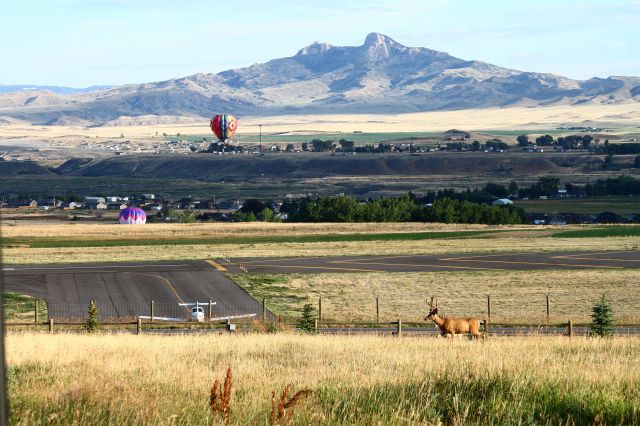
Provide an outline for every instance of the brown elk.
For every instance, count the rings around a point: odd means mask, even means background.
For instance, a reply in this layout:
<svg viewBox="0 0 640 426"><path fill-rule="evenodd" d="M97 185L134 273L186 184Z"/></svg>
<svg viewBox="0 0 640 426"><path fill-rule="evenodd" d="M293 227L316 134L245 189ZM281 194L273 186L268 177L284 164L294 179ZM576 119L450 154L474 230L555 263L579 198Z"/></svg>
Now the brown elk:
<svg viewBox="0 0 640 426"><path fill-rule="evenodd" d="M480 321L475 318L447 318L438 316L437 299L433 296L429 302L430 310L429 314L423 319L427 320L431 320L440 328L442 337L452 337L455 335L469 334L474 338L480 338L484 336L479 331L479 327Z"/></svg>

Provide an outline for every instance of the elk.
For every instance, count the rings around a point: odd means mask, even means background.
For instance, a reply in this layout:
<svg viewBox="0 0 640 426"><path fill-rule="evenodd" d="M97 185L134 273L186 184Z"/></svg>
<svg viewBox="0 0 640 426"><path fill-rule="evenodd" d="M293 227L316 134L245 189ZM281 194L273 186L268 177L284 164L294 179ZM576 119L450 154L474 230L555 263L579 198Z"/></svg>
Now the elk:
<svg viewBox="0 0 640 426"><path fill-rule="evenodd" d="M431 296L431 301L429 302L430 312L424 319L427 320L431 320L440 328L442 337L452 337L455 335L469 334L474 338L480 338L484 336L479 331L479 327L480 321L475 318L447 318L438 316L437 298Z"/></svg>

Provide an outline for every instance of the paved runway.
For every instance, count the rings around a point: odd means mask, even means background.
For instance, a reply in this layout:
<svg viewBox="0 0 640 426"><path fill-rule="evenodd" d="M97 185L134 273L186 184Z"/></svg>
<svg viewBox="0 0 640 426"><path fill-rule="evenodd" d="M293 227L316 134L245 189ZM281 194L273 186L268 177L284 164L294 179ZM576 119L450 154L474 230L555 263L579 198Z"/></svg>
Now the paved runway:
<svg viewBox="0 0 640 426"><path fill-rule="evenodd" d="M92 264L4 267L3 273L6 290L35 296L47 300L50 318L59 319L82 318L85 314L90 300L96 300L104 318L131 318L141 315L150 315L150 301L155 301L155 316L183 318L188 316L189 308L179 307L179 303L207 302L211 299L217 303L212 310L213 316L262 314L262 306L230 279L224 273L290 273L460 271L568 269L640 269L640 250L628 251L528 253L497 254L419 255L337 257L235 259L231 262L218 261L187 261L96 265Z"/></svg>
<svg viewBox="0 0 640 426"><path fill-rule="evenodd" d="M389 272L452 271L513 270L570 269L613 268L611 269L640 268L640 250L628 251L525 253L493 254L398 255L394 256L328 257L298 258L260 258L235 259L232 263L224 264L226 269L235 273L241 273L241 267L251 273L300 273Z"/></svg>
<svg viewBox="0 0 640 426"><path fill-rule="evenodd" d="M130 318L150 314L150 301L155 303L155 316L161 317L184 318L189 314L190 308L180 307L178 303L208 302L210 298L217 304L211 309L214 317L230 315L262 314L262 307L241 288L211 264L204 261L185 262L88 265L16 266L3 268L4 283L7 290L35 296L47 300L50 317L56 319L71 319L84 317L90 300L96 300L103 318Z"/></svg>

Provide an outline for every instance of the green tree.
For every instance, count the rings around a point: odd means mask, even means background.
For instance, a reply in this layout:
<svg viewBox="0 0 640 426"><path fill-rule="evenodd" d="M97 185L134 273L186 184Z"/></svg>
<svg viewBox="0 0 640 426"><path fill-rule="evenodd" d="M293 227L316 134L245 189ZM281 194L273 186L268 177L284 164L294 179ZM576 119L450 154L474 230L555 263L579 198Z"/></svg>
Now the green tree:
<svg viewBox="0 0 640 426"><path fill-rule="evenodd" d="M88 312L88 317L85 323L84 327L87 332L92 333L99 331L100 326L99 313L99 309L95 301L91 300L89 305Z"/></svg>
<svg viewBox="0 0 640 426"><path fill-rule="evenodd" d="M285 150L287 152L293 152L294 150L295 149L293 144L287 144Z"/></svg>
<svg viewBox="0 0 640 426"><path fill-rule="evenodd" d="M279 218L275 215L273 210L267 207L259 214L259 218L260 218L265 222L281 222L281 219Z"/></svg>
<svg viewBox="0 0 640 426"><path fill-rule="evenodd" d="M303 142L301 145L302 150L304 151L308 151L308 144L307 142Z"/></svg>
<svg viewBox="0 0 640 426"><path fill-rule="evenodd" d="M540 146L548 146L553 145L554 141L554 138L550 135L547 134L536 138L536 144Z"/></svg>
<svg viewBox="0 0 640 426"><path fill-rule="evenodd" d="M478 140L474 140L472 144L472 150L475 151L479 151L480 149L480 142Z"/></svg>
<svg viewBox="0 0 640 426"><path fill-rule="evenodd" d="M529 143L529 140L527 135L519 135L517 138L518 145L521 147L527 147Z"/></svg>
<svg viewBox="0 0 640 426"><path fill-rule="evenodd" d="M343 151L353 151L355 143L352 141L344 139L341 139L340 138L339 143Z"/></svg>
<svg viewBox="0 0 640 426"><path fill-rule="evenodd" d="M309 332L315 332L315 320L316 318L313 306L309 303L306 303L303 307L300 320L298 322L298 327L302 330Z"/></svg>
<svg viewBox="0 0 640 426"><path fill-rule="evenodd" d="M592 320L591 329L594 334L601 337L611 336L614 332L613 310L605 292L592 309L592 315L591 313Z"/></svg>

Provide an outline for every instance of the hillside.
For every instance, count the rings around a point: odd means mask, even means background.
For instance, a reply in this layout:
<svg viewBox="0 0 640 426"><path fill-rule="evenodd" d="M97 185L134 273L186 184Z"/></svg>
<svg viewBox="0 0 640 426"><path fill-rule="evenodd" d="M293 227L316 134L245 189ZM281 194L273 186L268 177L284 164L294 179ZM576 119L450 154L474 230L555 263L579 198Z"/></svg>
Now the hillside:
<svg viewBox="0 0 640 426"><path fill-rule="evenodd" d="M55 170L64 175L91 177L101 177L105 176L122 177L193 179L208 181L237 180L260 178L300 179L339 176L408 176L431 175L456 176L462 173L470 175L511 172L515 174L531 174L568 173L571 169L559 165L560 160L551 156L542 155L530 156L519 153L480 156L472 153L432 153L434 154L412 156L399 154L394 155L362 154L351 156L311 154L289 154L257 156L214 156L205 154L187 157L177 155L121 156L94 162L71 160Z"/></svg>
<svg viewBox="0 0 640 426"><path fill-rule="evenodd" d="M439 51L421 47L407 47L382 34L370 33L361 46L337 46L316 42L300 50L293 56L216 74L200 74L154 83L121 86L103 90L68 94L45 91L14 92L0 95L0 116L12 117L39 124L82 123L90 125L101 125L127 117L149 116L204 117L215 111L226 111L241 115L313 114L318 113L394 113L513 106L573 105L586 103L607 104L640 100L640 77L621 77L597 78L581 81L551 74L516 71L475 60L464 60Z"/></svg>

